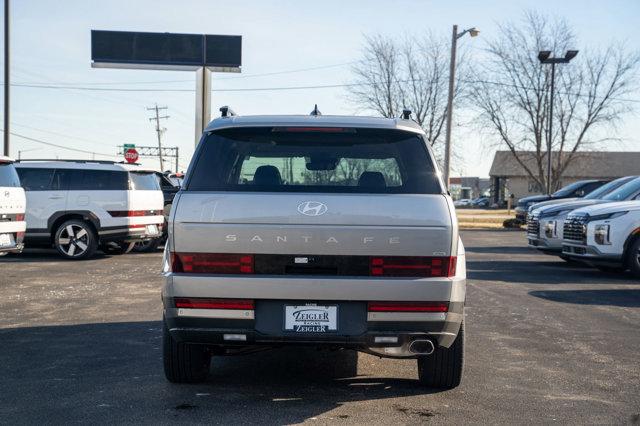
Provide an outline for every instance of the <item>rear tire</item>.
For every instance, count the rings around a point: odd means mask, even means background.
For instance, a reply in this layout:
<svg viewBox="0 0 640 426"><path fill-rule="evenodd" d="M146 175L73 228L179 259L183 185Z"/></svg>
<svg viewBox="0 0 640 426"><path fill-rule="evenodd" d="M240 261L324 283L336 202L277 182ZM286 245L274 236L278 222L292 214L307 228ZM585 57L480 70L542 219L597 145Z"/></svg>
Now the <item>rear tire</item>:
<svg viewBox="0 0 640 426"><path fill-rule="evenodd" d="M453 344L449 348L437 347L431 355L417 358L419 381L424 385L431 388L448 389L452 389L458 386L461 382L464 366L464 345L465 337L463 320L457 336Z"/></svg>
<svg viewBox="0 0 640 426"><path fill-rule="evenodd" d="M173 383L197 383L205 381L209 372L211 357L207 350L204 346L185 343L176 341L171 335L166 324L163 321L163 355L164 371L166 379Z"/></svg>
<svg viewBox="0 0 640 426"><path fill-rule="evenodd" d="M109 242L101 245L101 249L105 254L112 255L121 255L129 253L134 247L136 243L130 242L132 243L122 242Z"/></svg>
<svg viewBox="0 0 640 426"><path fill-rule="evenodd" d="M626 258L626 264L630 269L632 274L636 277L640 278L640 238L636 238L634 242L629 246Z"/></svg>
<svg viewBox="0 0 640 426"><path fill-rule="evenodd" d="M53 236L53 244L60 255L69 260L80 260L89 258L93 256L97 248L97 236L92 226L87 222L77 219L71 219L61 224L56 230Z"/></svg>

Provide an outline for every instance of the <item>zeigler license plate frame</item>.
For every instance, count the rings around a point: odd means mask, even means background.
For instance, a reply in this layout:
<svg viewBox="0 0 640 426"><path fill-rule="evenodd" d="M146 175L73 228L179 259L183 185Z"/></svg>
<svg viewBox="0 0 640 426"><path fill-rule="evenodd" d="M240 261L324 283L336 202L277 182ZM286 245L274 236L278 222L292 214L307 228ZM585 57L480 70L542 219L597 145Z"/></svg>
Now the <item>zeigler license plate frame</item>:
<svg viewBox="0 0 640 426"><path fill-rule="evenodd" d="M318 305L316 304L290 305L285 304L283 309L284 317L284 332L296 333L329 334L338 332L338 305Z"/></svg>

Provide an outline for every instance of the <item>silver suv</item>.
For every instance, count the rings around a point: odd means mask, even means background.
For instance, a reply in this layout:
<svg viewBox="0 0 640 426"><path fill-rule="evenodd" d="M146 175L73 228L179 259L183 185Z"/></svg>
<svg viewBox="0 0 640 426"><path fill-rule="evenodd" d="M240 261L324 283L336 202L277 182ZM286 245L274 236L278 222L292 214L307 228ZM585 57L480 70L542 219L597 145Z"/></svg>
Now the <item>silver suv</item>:
<svg viewBox="0 0 640 426"><path fill-rule="evenodd" d="M460 383L463 367L466 269L464 249L460 240L455 212L422 129L408 118L392 119L331 116L232 116L224 111L222 117L211 122L201 139L183 185L173 204L164 261L164 370L170 382L199 382L207 377L212 356L234 355L282 345L309 345L352 349L384 357L417 359L419 380L428 387L453 388Z"/></svg>

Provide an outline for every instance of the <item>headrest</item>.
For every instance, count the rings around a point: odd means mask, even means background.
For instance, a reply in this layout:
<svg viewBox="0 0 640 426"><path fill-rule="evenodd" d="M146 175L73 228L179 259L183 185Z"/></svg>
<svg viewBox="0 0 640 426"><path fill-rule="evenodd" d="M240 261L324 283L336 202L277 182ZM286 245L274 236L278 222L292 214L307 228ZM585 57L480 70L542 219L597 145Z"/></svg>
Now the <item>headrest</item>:
<svg viewBox="0 0 640 426"><path fill-rule="evenodd" d="M253 180L253 185L261 185L265 186L282 185L281 175L277 167L270 165L264 165L258 167L255 172Z"/></svg>
<svg viewBox="0 0 640 426"><path fill-rule="evenodd" d="M358 186L362 187L375 189L380 188L386 188L386 182L384 176L381 172L373 172L367 171L362 173L360 177L358 182Z"/></svg>

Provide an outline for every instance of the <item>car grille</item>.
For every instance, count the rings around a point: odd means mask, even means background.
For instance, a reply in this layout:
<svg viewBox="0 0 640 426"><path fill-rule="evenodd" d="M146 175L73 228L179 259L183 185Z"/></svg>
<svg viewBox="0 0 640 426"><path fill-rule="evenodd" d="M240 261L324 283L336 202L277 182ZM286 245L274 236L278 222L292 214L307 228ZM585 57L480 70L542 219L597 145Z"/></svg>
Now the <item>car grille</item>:
<svg viewBox="0 0 640 426"><path fill-rule="evenodd" d="M582 215L578 216L574 215L569 215L564 223L563 235L563 239L565 240L581 242L582 243L586 241L586 228L587 216Z"/></svg>
<svg viewBox="0 0 640 426"><path fill-rule="evenodd" d="M530 215L527 219L527 232L529 235L533 235L539 238L540 223L538 215Z"/></svg>

